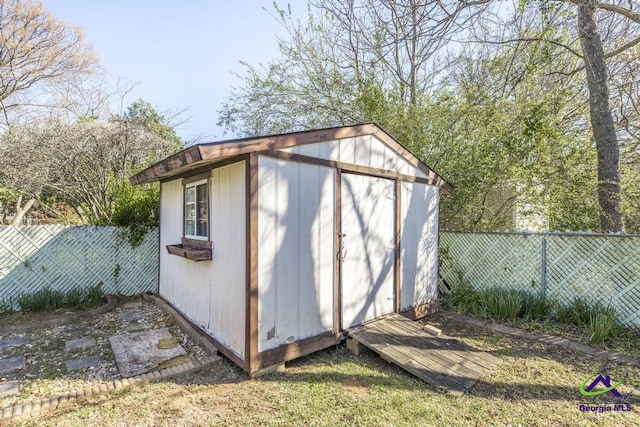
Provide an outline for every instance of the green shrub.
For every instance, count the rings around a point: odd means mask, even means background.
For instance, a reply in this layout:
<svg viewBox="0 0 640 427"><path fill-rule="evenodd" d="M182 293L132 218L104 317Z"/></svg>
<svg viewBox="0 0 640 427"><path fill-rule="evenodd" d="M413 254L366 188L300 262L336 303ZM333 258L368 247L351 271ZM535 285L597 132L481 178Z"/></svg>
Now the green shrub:
<svg viewBox="0 0 640 427"><path fill-rule="evenodd" d="M128 179L124 179L115 186L114 193L114 204L115 208L111 218L111 225L126 227L126 236L131 246L135 247L141 244L146 234L153 228L158 226L159 216L159 186L157 183L140 186L133 186Z"/></svg>
<svg viewBox="0 0 640 427"><path fill-rule="evenodd" d="M493 287L485 290L480 293L480 303L485 308L487 316L494 320L499 320L508 319L512 320L517 318L522 310L523 302L523 297L521 292L516 290L506 289L498 287Z"/></svg>
<svg viewBox="0 0 640 427"><path fill-rule="evenodd" d="M572 310L570 305L556 305L555 312L554 316L557 321L561 323L573 323L572 318Z"/></svg>
<svg viewBox="0 0 640 427"><path fill-rule="evenodd" d="M490 318L494 320L523 318L527 320L536 320L548 318L552 312L554 305L552 301L545 299L542 295L529 292L498 287L493 287L477 292L469 285L464 283L452 287L445 300L448 305L456 308L458 312L465 313L482 318Z"/></svg>
<svg viewBox="0 0 640 427"><path fill-rule="evenodd" d="M553 317L561 323L570 323L580 327L588 327L591 332L590 341L596 344L600 343L607 338L619 334L621 330L615 310L610 306L606 306L599 302L591 304L584 298L577 297L568 305L557 304L538 293L497 287L493 287L480 291L474 291L470 285L462 283L450 288L445 298L446 304L460 312L483 318L489 318L495 321L522 319L530 323L536 321L549 319Z"/></svg>
<svg viewBox="0 0 640 427"><path fill-rule="evenodd" d="M449 293L446 297L446 301L449 306L454 307L460 313L464 313L475 314L479 307L479 295L469 284L461 283L460 284L452 286Z"/></svg>
<svg viewBox="0 0 640 427"><path fill-rule="evenodd" d="M584 299L579 297L575 298L571 306L571 322L580 327L588 325L593 314L594 314L593 307Z"/></svg>
<svg viewBox="0 0 640 427"><path fill-rule="evenodd" d="M554 308L554 303L539 293L534 293L525 291L521 291L521 295L523 300L521 310L518 316L526 320L541 320L549 318Z"/></svg>
<svg viewBox="0 0 640 427"><path fill-rule="evenodd" d="M488 312L486 307L484 306L480 300L480 294L477 294L477 299L466 306L467 313L475 317L484 319L488 319L490 316Z"/></svg>

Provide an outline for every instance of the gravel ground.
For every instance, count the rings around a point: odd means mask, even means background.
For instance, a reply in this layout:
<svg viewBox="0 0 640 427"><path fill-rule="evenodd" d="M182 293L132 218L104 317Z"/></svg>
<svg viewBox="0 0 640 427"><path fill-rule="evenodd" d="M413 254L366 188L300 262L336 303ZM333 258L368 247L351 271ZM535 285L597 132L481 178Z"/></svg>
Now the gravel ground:
<svg viewBox="0 0 640 427"><path fill-rule="evenodd" d="M25 369L3 375L0 381L20 380L19 393L0 399L0 408L41 399L103 383L120 378L113 353L109 341L110 336L128 332L162 328L167 328L187 352L190 359L202 359L208 355L175 325L171 316L163 311L151 301L146 301L140 298L121 300L116 308L102 315L70 322L58 327L39 328L24 332L2 335L0 339L4 340L28 336L32 342L21 347L17 347L0 349L0 358L20 356L26 356ZM77 371L66 371L66 360L79 358L85 356L99 356L102 364ZM97 345L88 348L65 350L65 341L83 337L94 337ZM140 312L133 321L123 318L124 313ZM25 322L30 318L20 314L8 315L15 316ZM131 308L125 308L125 304L134 302L141 305Z"/></svg>

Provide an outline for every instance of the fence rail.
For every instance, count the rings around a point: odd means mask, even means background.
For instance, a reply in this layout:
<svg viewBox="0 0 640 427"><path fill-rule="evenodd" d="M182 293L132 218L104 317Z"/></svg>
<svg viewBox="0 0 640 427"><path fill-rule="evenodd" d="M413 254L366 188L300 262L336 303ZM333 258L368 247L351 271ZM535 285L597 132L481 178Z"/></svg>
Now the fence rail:
<svg viewBox="0 0 640 427"><path fill-rule="evenodd" d="M157 291L158 257L158 229L149 231L139 246L131 247L124 228L105 226L36 225L38 226L0 226L0 301L7 301L24 293L32 293L46 287L56 290L68 291L75 287L86 288L102 283L104 292L126 295Z"/></svg>
<svg viewBox="0 0 640 427"><path fill-rule="evenodd" d="M610 235L567 233L543 233L539 234L519 233L483 233L441 232L440 239L441 266L440 275L447 284L467 283L479 290L494 286L537 292L560 303L569 303L577 296L593 303L599 302L614 307L622 324L640 329L640 235Z"/></svg>

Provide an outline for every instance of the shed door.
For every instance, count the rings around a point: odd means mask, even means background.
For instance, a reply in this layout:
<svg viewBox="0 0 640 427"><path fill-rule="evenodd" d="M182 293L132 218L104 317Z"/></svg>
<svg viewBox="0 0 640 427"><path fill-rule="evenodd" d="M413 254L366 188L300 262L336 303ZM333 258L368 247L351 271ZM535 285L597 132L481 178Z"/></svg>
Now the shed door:
<svg viewBox="0 0 640 427"><path fill-rule="evenodd" d="M342 308L342 328L345 329L394 311L394 288L393 284L394 270L394 221L395 217L394 188L394 181L387 179L363 175L343 173L341 189L341 228L343 233L341 254L342 262L341 304Z"/></svg>

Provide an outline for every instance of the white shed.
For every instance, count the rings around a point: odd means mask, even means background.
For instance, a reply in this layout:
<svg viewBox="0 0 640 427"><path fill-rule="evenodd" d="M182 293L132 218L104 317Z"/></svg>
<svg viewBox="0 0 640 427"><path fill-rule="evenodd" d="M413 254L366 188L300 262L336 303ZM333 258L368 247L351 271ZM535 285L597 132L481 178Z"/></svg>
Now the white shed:
<svg viewBox="0 0 640 427"><path fill-rule="evenodd" d="M420 318L436 305L437 291L439 197L442 190L452 191L452 186L375 124L368 124L193 145L130 178L136 184L160 180L160 243L159 294L210 337L219 350L251 375L260 370L339 343L347 329L391 312L403 313L412 318Z"/></svg>

